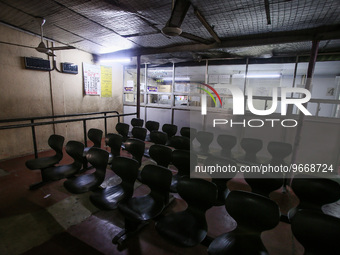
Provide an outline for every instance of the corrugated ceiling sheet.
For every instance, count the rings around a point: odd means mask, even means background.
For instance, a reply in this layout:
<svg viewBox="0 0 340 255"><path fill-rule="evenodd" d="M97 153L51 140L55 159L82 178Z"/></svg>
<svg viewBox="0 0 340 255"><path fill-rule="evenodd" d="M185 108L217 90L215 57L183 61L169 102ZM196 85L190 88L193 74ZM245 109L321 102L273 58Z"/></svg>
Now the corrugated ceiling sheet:
<svg viewBox="0 0 340 255"><path fill-rule="evenodd" d="M263 0L249 1L240 0L228 1L204 1L192 0L193 4L197 6L209 23L215 27L215 30L220 37L229 37L260 33L295 30L316 27L323 25L331 25L340 23L340 2L337 0L330 1L318 0L300 0L288 1L282 0L270 1L270 7L271 25L267 24L265 8Z"/></svg>

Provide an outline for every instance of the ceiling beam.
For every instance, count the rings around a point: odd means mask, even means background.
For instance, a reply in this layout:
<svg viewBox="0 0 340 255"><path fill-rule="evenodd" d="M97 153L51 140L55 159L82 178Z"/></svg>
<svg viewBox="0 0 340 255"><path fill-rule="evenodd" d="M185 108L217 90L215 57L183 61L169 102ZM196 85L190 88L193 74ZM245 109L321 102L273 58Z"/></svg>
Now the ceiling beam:
<svg viewBox="0 0 340 255"><path fill-rule="evenodd" d="M331 26L324 26L316 28L284 32L275 32L260 34L236 37L222 38L221 43L203 44L190 44L158 48L149 48L145 47L119 51L111 53L101 54L100 58L110 58L126 56L148 55L165 53L180 52L186 51L190 52L195 51L202 51L212 49L221 48L244 47L256 46L272 44L292 43L297 42L319 40L323 40L340 39L340 25L335 25Z"/></svg>
<svg viewBox="0 0 340 255"><path fill-rule="evenodd" d="M202 15L199 11L200 10L195 9L194 12L197 17L204 26L214 39L217 43L221 43L221 41L217 34L216 33L210 25Z"/></svg>
<svg viewBox="0 0 340 255"><path fill-rule="evenodd" d="M267 21L267 25L270 25L271 24L270 9L269 0L264 0L265 6L266 15Z"/></svg>

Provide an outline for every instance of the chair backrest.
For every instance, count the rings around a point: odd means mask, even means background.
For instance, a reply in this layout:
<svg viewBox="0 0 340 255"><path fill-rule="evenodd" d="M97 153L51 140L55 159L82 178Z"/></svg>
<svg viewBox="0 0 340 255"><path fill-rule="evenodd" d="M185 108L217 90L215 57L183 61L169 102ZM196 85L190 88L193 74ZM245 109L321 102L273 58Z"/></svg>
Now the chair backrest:
<svg viewBox="0 0 340 255"><path fill-rule="evenodd" d="M156 165L145 165L141 173L141 178L143 183L149 186L150 190L150 195L159 201L163 201L164 205L168 203L169 199L169 194L172 177L172 174L170 170L164 167Z"/></svg>
<svg viewBox="0 0 340 255"><path fill-rule="evenodd" d="M91 128L90 130L89 128L88 134L88 138L94 143L93 147L100 148L101 146L101 142L103 134L103 131L95 128Z"/></svg>
<svg viewBox="0 0 340 255"><path fill-rule="evenodd" d="M339 248L340 226L340 219L336 217L329 215L324 214L320 212L305 210L299 210L291 221L291 228L294 236L302 245L305 249L305 254L321 255L328 254L339 254Z"/></svg>
<svg viewBox="0 0 340 255"><path fill-rule="evenodd" d="M176 135L178 127L176 126L178 125L168 124L164 124L162 127L162 131L166 133L167 133L169 140L172 136Z"/></svg>
<svg viewBox="0 0 340 255"><path fill-rule="evenodd" d="M159 145L155 144L155 145L150 146L149 150L149 154L152 159L156 161L157 165L163 166L164 167L168 167L172 160L172 149L164 145Z"/></svg>
<svg viewBox="0 0 340 255"><path fill-rule="evenodd" d="M66 152L73 158L74 162L72 163L75 168L79 168L80 169L83 163L83 158L84 144L80 142L76 141L68 141L65 147Z"/></svg>
<svg viewBox="0 0 340 255"><path fill-rule="evenodd" d="M227 157L231 157L232 156L231 153L232 148L236 145L237 141L237 140L236 136L230 135L219 134L217 138L217 142L221 147L222 148L221 152L221 156Z"/></svg>
<svg viewBox="0 0 340 255"><path fill-rule="evenodd" d="M125 123L117 123L116 126L116 131L121 135L122 135L125 140L127 139L129 131L129 125Z"/></svg>
<svg viewBox="0 0 340 255"><path fill-rule="evenodd" d="M132 118L131 121L131 125L134 127L143 127L144 121L143 119L137 118Z"/></svg>
<svg viewBox="0 0 340 255"><path fill-rule="evenodd" d="M142 127L136 126L134 127L133 127L131 132L134 139L135 138L139 139L143 141L144 141L146 137L147 131L147 129Z"/></svg>
<svg viewBox="0 0 340 255"><path fill-rule="evenodd" d="M181 136L188 137L191 141L195 138L197 133L197 129L189 127L182 127L180 131Z"/></svg>
<svg viewBox="0 0 340 255"><path fill-rule="evenodd" d="M271 161L271 165L277 165L286 164L284 160L284 158L285 158L291 154L292 150L292 145L288 143L281 142L277 142L271 141L273 142L269 142L267 148L268 152L270 153L272 157Z"/></svg>
<svg viewBox="0 0 340 255"><path fill-rule="evenodd" d="M147 121L145 124L146 129L150 131L148 132L154 131L158 131L160 125L159 122L153 121Z"/></svg>
<svg viewBox="0 0 340 255"><path fill-rule="evenodd" d="M87 152L86 157L87 160L96 170L94 174L97 178L104 180L106 172L106 168L108 163L109 153L105 150L99 148L93 147Z"/></svg>
<svg viewBox="0 0 340 255"><path fill-rule="evenodd" d="M156 131L154 130L150 132L150 138L151 142L155 143L156 144L160 144L165 145L168 139L168 135L164 132L160 131Z"/></svg>
<svg viewBox="0 0 340 255"><path fill-rule="evenodd" d="M292 188L294 192L300 201L298 208L303 209L312 209L321 210L321 206L327 204L335 202L340 199L340 184L337 182L328 178L314 177L310 175L303 174L299 174L294 176L292 183Z"/></svg>
<svg viewBox="0 0 340 255"><path fill-rule="evenodd" d="M279 222L280 218L280 213L278 205L273 201L266 197L256 194L244 191L237 191L235 190L230 192L226 199L225 206L227 211L230 215L237 223L237 230L247 232L251 232L259 234L264 231L274 228Z"/></svg>
<svg viewBox="0 0 340 255"><path fill-rule="evenodd" d="M54 134L50 136L48 140L48 144L56 153L55 157L61 160L63 156L63 146L65 138L63 136L59 135L56 135Z"/></svg>
<svg viewBox="0 0 340 255"><path fill-rule="evenodd" d="M177 174L181 176L188 175L190 175L190 172L191 168L196 166L197 164L197 155L187 150L177 150L177 149L172 152L172 164L177 168L178 172Z"/></svg>
<svg viewBox="0 0 340 255"><path fill-rule="evenodd" d="M122 184L128 183L133 184L137 178L138 174L139 164L139 162L133 159L125 157L121 157L119 156L114 159L112 163L112 167L111 167L114 173L118 175L122 180Z"/></svg>
<svg viewBox="0 0 340 255"><path fill-rule="evenodd" d="M176 149L185 150L190 150L190 147L191 143L189 138L182 136L172 136L169 140L169 146L172 147Z"/></svg>
<svg viewBox="0 0 340 255"><path fill-rule="evenodd" d="M120 154L121 146L123 142L124 139L122 135L118 134L108 133L105 139L106 146L107 145L110 147L112 155L115 157L119 156Z"/></svg>
<svg viewBox="0 0 340 255"><path fill-rule="evenodd" d="M251 162L257 162L256 154L262 149L263 145L263 144L262 140L258 139L250 138L243 138L240 143L242 148L245 152L245 160Z"/></svg>
<svg viewBox="0 0 340 255"><path fill-rule="evenodd" d="M184 177L179 180L177 185L177 189L178 193L186 202L191 209L197 209L201 212L198 213L203 213L214 205L217 198L217 190L216 186L211 182L201 179L192 179L188 177ZM198 210L193 210L196 211Z"/></svg>
<svg viewBox="0 0 340 255"><path fill-rule="evenodd" d="M210 132L204 131L198 131L196 135L196 138L197 140L200 144L201 150L202 152L207 153L209 150L209 146L212 142L214 137L214 134Z"/></svg>
<svg viewBox="0 0 340 255"><path fill-rule="evenodd" d="M134 138L131 138L127 139L125 143L124 143L126 151L127 151L132 155L134 159L136 159L139 163L141 165L143 156L145 151L145 143L141 140Z"/></svg>

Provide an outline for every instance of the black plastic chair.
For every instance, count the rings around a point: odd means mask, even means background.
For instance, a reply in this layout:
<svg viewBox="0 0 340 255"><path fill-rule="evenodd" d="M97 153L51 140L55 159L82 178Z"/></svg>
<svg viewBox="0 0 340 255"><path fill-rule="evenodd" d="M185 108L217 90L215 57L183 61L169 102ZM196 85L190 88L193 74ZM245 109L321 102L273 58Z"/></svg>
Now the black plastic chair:
<svg viewBox="0 0 340 255"><path fill-rule="evenodd" d="M157 165L159 165L167 168L171 162L172 160L172 149L164 145L155 145L157 144L153 145L149 148L149 154L151 158L155 161L156 161Z"/></svg>
<svg viewBox="0 0 340 255"><path fill-rule="evenodd" d="M215 185L208 181L201 179L192 179L184 177L178 182L177 189L178 193L185 201L189 207L184 211L178 212L167 215L160 219L156 224L156 229L161 236L183 246L191 247L197 245L203 241L207 235L208 227L205 214L207 210L213 206L217 196L217 190Z"/></svg>
<svg viewBox="0 0 340 255"><path fill-rule="evenodd" d="M340 219L336 217L329 215L324 214L320 212L305 210L299 210L294 217L291 222L291 228L294 236L302 245L305 249L305 255L336 255L340 253L339 248L340 226Z"/></svg>
<svg viewBox="0 0 340 255"><path fill-rule="evenodd" d="M55 181L65 178L68 178L73 176L79 172L82 166L83 161L83 157L84 145L83 143L76 141L70 141L66 144L65 149L67 153L67 154L71 156L73 160L73 163L65 165L55 166L43 169L42 172L42 178L44 182Z"/></svg>
<svg viewBox="0 0 340 255"><path fill-rule="evenodd" d="M144 120L139 118L132 118L131 121L131 125L134 127L143 127L144 124Z"/></svg>
<svg viewBox="0 0 340 255"><path fill-rule="evenodd" d="M216 185L218 191L218 195L216 201L215 206L220 206L225 204L225 200L229 192L228 188L227 187L227 182L233 178L236 174L236 172L228 171L230 172L225 172L210 176L212 177L211 181ZM237 167L237 163L233 160L232 159L224 158L213 156L208 156L206 160L204 161L204 165L207 167L211 166L230 167Z"/></svg>
<svg viewBox="0 0 340 255"><path fill-rule="evenodd" d="M196 135L196 138L197 140L200 144L200 153L205 154L209 154L209 147L213 140L214 136L214 134L210 132L202 131L198 131Z"/></svg>
<svg viewBox="0 0 340 255"><path fill-rule="evenodd" d="M129 125L125 123L117 123L116 126L116 130L118 133L119 134L123 136L123 141L127 141L125 140L129 138Z"/></svg>
<svg viewBox="0 0 340 255"><path fill-rule="evenodd" d="M153 121L148 121L145 123L145 127L149 132L154 131L158 131L160 125L159 122Z"/></svg>
<svg viewBox="0 0 340 255"><path fill-rule="evenodd" d="M147 165L142 169L141 175L143 183L150 188L150 193L146 195L132 198L126 201L122 201L118 206L119 209L124 216L125 220L125 229L115 236L112 241L114 244L123 245L128 236L136 232L150 220L155 218L161 214L166 206L169 204L169 191L172 174L169 169L155 165Z"/></svg>
<svg viewBox="0 0 340 255"><path fill-rule="evenodd" d="M176 135L178 127L176 126L178 125L168 124L164 124L162 127L162 131L166 133L167 133L168 137L169 140L172 136Z"/></svg>
<svg viewBox="0 0 340 255"><path fill-rule="evenodd" d="M186 176L190 176L190 172L194 166L195 167L197 164L197 155L193 153L188 150L177 150L177 149L172 152L172 163L177 169L177 173L172 177L172 181L170 189L171 192L176 193L177 191L177 186L178 182L182 177Z"/></svg>
<svg viewBox="0 0 340 255"><path fill-rule="evenodd" d="M192 143L193 139L195 139L197 133L197 129L189 127L182 127L180 131L181 136L187 137L189 138Z"/></svg>
<svg viewBox="0 0 340 255"><path fill-rule="evenodd" d="M258 160L256 154L262 149L263 145L263 144L262 140L258 139L250 138L243 138L240 143L242 148L245 152L245 155L243 159L244 160L251 163L258 163Z"/></svg>
<svg viewBox="0 0 340 255"><path fill-rule="evenodd" d="M168 137L166 133L161 131L151 131L150 134L150 141L155 144L159 144L164 145L167 143L168 139Z"/></svg>
<svg viewBox="0 0 340 255"><path fill-rule="evenodd" d="M144 154L145 148L145 143L141 140L134 138L128 138L124 144L126 151L127 151L132 155L134 159L138 161L141 166L142 163L142 159Z"/></svg>
<svg viewBox="0 0 340 255"><path fill-rule="evenodd" d="M236 136L230 135L226 135L220 134L222 135L218 135L217 139L217 143L221 146L222 150L220 155L223 157L232 158L232 154L231 151L235 146L237 142L237 140Z"/></svg>
<svg viewBox="0 0 340 255"><path fill-rule="evenodd" d="M305 174L298 174L293 177L292 183L292 188L295 194L299 199L299 203L297 207L290 210L288 216L291 220L299 209L306 209L315 211L322 212L322 206L328 204L338 201L340 198L340 184L333 180L327 178L317 177Z"/></svg>
<svg viewBox="0 0 340 255"><path fill-rule="evenodd" d="M134 139L135 138L136 138L140 140L145 141L147 132L146 128L135 126L137 127L133 127L131 132Z"/></svg>
<svg viewBox="0 0 340 255"><path fill-rule="evenodd" d="M117 156L114 160L112 164L112 168L113 172L121 178L121 183L114 186L110 186L98 191L94 192L90 197L91 202L97 207L104 210L112 210L117 208L119 202L127 200L131 198L133 194L134 190L134 184L136 180L138 173L139 164L136 160L129 158Z"/></svg>
<svg viewBox="0 0 340 255"><path fill-rule="evenodd" d="M147 141L151 141L151 139L150 135L152 131L158 131L160 125L159 122L153 121L146 121L145 126L145 128L149 131L149 135L148 133L145 140Z"/></svg>
<svg viewBox="0 0 340 255"><path fill-rule="evenodd" d="M84 148L83 157L83 166L84 170L87 169L88 165L88 162L86 156L87 152L92 148L99 148L101 147L101 143L103 134L103 131L99 129L94 128L90 128L88 132L88 136L89 140L93 142L93 146L91 147L86 147Z"/></svg>
<svg viewBox="0 0 340 255"><path fill-rule="evenodd" d="M292 153L292 145L288 143L271 141L273 142L269 142L267 148L268 152L271 154L272 158L270 162L271 165L276 165L274 166L281 165L286 165L286 162L283 160Z"/></svg>
<svg viewBox="0 0 340 255"><path fill-rule="evenodd" d="M243 191L231 191L228 196L225 203L226 209L229 214L237 223L237 228L229 233L222 234L212 241L208 248L208 253L212 255L228 254L233 255L250 255L259 254L263 255L268 254L262 242L260 235L264 231L272 229L278 225L280 218L280 213L278 205L270 199L260 195Z"/></svg>
<svg viewBox="0 0 340 255"><path fill-rule="evenodd" d="M189 138L182 136L172 136L169 141L167 145L176 149L185 150L190 150L191 143Z"/></svg>
<svg viewBox="0 0 340 255"><path fill-rule="evenodd" d="M120 156L121 147L124 139L122 135L118 134L108 133L105 139L105 141L106 145L110 147L111 151L109 154L109 157L108 164L111 165L114 158Z"/></svg>
<svg viewBox="0 0 340 255"><path fill-rule="evenodd" d="M86 155L88 162L96 169L94 173L78 176L74 178L66 180L64 183L64 187L70 192L76 194L84 193L88 191L92 191L98 188L104 180L106 172L106 168L108 163L109 153L106 151L99 148L93 147L88 152Z"/></svg>
<svg viewBox="0 0 340 255"><path fill-rule="evenodd" d="M51 167L58 163L59 163L63 156L63 148L64 140L65 140L63 136L53 134L49 137L48 141L48 145L55 151L55 155L48 157L46 157L34 159L29 160L25 162L26 167L31 170L38 170L38 169L42 171L45 168ZM40 187L45 184L43 181L30 185L29 189L31 190L36 189Z"/></svg>

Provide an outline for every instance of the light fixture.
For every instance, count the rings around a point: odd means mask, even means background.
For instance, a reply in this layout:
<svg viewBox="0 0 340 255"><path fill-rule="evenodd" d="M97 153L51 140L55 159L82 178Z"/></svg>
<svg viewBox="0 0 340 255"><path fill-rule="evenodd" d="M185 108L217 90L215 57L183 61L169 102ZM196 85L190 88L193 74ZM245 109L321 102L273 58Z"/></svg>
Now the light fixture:
<svg viewBox="0 0 340 255"><path fill-rule="evenodd" d="M190 81L190 77L175 77L175 81ZM171 81L174 79L171 77L166 77L162 78L164 81Z"/></svg>
<svg viewBox="0 0 340 255"><path fill-rule="evenodd" d="M245 77L250 78L280 78L281 76L281 74L247 74L247 76Z"/></svg>
<svg viewBox="0 0 340 255"><path fill-rule="evenodd" d="M100 63L127 63L131 62L131 58L115 58L109 59L110 58L106 59L100 59Z"/></svg>

